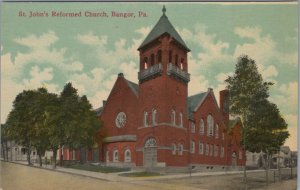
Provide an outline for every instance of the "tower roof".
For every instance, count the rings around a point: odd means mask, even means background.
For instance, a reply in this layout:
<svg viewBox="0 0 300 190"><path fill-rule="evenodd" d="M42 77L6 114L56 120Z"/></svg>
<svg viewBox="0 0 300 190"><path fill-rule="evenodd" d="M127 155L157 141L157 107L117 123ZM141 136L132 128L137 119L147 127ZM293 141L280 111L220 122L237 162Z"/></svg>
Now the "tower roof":
<svg viewBox="0 0 300 190"><path fill-rule="evenodd" d="M190 51L190 50L185 43L173 26L168 19L168 18L165 14L166 10L164 5L162 10L163 14L159 20L151 31L140 46L139 46L138 50L142 49L145 46L154 40L158 37L166 33L173 37L176 41L180 44L188 51Z"/></svg>

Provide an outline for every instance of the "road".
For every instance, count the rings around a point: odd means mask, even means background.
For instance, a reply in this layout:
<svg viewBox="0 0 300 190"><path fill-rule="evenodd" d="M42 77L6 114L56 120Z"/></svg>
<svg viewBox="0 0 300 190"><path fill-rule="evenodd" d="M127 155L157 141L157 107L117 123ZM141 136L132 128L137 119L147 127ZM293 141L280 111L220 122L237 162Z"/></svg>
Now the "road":
<svg viewBox="0 0 300 190"><path fill-rule="evenodd" d="M172 177L168 179L156 178L148 178L144 180L136 180L132 178L129 180L124 179L120 181L113 181L97 179L74 174L64 173L56 171L36 168L23 165L5 162L1 162L1 173L2 179L0 182L0 186L4 190L97 190L158 190L205 190L203 189L212 190L222 190L245 189L242 183L242 174L221 175L215 176L196 176L180 178L175 179ZM249 189L292 190L296 189L296 177L292 180L285 180L280 183L274 183L274 176L270 174L270 180L272 182L267 189L265 183L265 172L257 172L253 173L249 172L248 175ZM282 170L283 178L288 179L290 176L290 170Z"/></svg>

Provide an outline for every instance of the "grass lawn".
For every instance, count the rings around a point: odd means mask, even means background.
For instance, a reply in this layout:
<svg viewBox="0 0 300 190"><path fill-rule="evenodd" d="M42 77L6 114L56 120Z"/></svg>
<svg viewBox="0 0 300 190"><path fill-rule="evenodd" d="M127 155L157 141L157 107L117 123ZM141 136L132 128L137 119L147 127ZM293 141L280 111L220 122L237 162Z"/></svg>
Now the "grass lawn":
<svg viewBox="0 0 300 190"><path fill-rule="evenodd" d="M76 165L71 165L66 167L76 169L82 170L86 170L89 171L105 173L110 173L119 172L130 171L130 168L120 168L105 166L90 165L86 164L80 164Z"/></svg>
<svg viewBox="0 0 300 190"><path fill-rule="evenodd" d="M135 172L131 173L126 173L120 174L120 176L129 177L145 177L158 176L162 176L163 174L152 172Z"/></svg>

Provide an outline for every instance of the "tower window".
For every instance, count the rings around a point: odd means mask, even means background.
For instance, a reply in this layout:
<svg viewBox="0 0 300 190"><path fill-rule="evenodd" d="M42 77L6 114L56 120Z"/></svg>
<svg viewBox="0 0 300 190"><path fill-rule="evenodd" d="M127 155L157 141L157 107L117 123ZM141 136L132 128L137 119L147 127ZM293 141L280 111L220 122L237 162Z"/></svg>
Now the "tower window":
<svg viewBox="0 0 300 190"><path fill-rule="evenodd" d="M176 120L176 115L175 110L172 110L171 115L171 121L172 125L175 125L176 123L175 118Z"/></svg>
<svg viewBox="0 0 300 190"><path fill-rule="evenodd" d="M169 53L169 63L173 62L172 61L172 50L170 50Z"/></svg>
<svg viewBox="0 0 300 190"><path fill-rule="evenodd" d="M157 62L160 63L161 63L162 59L162 51L160 49L157 53Z"/></svg>
<svg viewBox="0 0 300 190"><path fill-rule="evenodd" d="M158 110L154 109L152 111L152 124L155 125L157 124L156 119L157 111Z"/></svg>
<svg viewBox="0 0 300 190"><path fill-rule="evenodd" d="M148 67L148 58L146 56L144 59L144 69L147 69Z"/></svg>
<svg viewBox="0 0 300 190"><path fill-rule="evenodd" d="M146 112L144 112L144 127L147 127L148 125L148 113Z"/></svg>
<svg viewBox="0 0 300 190"><path fill-rule="evenodd" d="M183 116L181 112L179 114L179 126L182 127L183 127Z"/></svg>
<svg viewBox="0 0 300 190"><path fill-rule="evenodd" d="M154 54L151 54L151 65L152 67L155 63L155 59Z"/></svg>

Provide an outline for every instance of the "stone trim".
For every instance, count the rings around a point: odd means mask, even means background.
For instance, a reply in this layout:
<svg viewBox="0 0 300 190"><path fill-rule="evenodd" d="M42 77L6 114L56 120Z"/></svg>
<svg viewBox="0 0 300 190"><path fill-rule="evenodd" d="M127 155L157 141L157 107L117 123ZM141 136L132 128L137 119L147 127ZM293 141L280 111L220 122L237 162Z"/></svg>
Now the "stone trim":
<svg viewBox="0 0 300 190"><path fill-rule="evenodd" d="M175 126L170 123L166 123L165 122L161 123L157 123L156 125L148 125L147 127L143 126L137 128L140 129L155 127L164 126L173 127L178 129L187 130L187 128L183 127L178 126L180 125L175 125Z"/></svg>
<svg viewBox="0 0 300 190"><path fill-rule="evenodd" d="M124 142L135 142L137 139L136 135L121 135L119 136L113 136L104 138L103 141L105 143L119 142L123 141Z"/></svg>

